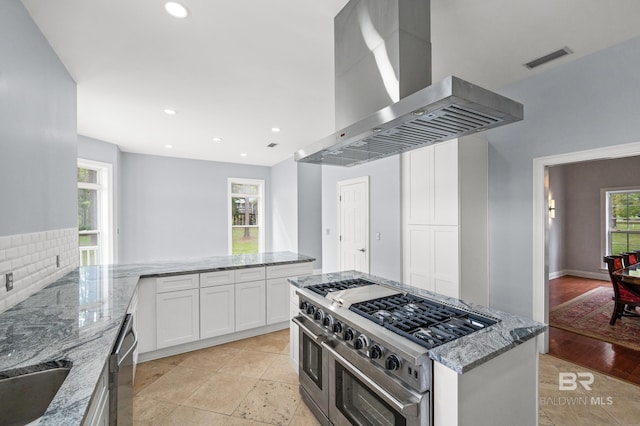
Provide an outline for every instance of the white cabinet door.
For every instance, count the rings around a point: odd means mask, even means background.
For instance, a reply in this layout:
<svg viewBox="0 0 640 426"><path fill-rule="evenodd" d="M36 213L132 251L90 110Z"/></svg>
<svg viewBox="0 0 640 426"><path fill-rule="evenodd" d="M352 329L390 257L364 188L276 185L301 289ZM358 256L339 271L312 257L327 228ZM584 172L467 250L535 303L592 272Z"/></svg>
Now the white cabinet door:
<svg viewBox="0 0 640 426"><path fill-rule="evenodd" d="M108 361L104 368L91 398L84 421L82 423L83 426L109 426L109 384Z"/></svg>
<svg viewBox="0 0 640 426"><path fill-rule="evenodd" d="M290 362L295 372L298 373L299 359L299 326L291 321L290 326ZM289 298L290 304L290 318L295 317L299 311L299 298L296 293L296 286L290 284L290 294Z"/></svg>
<svg viewBox="0 0 640 426"><path fill-rule="evenodd" d="M203 339L222 335L234 332L235 328L235 288L234 284L229 284L203 288L200 289L200 337Z"/></svg>
<svg viewBox="0 0 640 426"><path fill-rule="evenodd" d="M265 306L265 281L255 281L235 284L236 300L235 306L236 322L236 331L246 330L257 327L264 326L266 321Z"/></svg>
<svg viewBox="0 0 640 426"><path fill-rule="evenodd" d="M272 324L290 320L289 319L290 313L289 290L289 284L286 278L276 278L267 280L266 289L266 320L267 324Z"/></svg>
<svg viewBox="0 0 640 426"><path fill-rule="evenodd" d="M199 340L199 289L186 290L166 293L160 293L156 295L156 304L157 348L159 349Z"/></svg>
<svg viewBox="0 0 640 426"><path fill-rule="evenodd" d="M156 279L152 278L143 278L139 280L137 291L138 296L137 311L137 319L135 323L137 327L138 335L138 352L141 354L147 352L153 351L157 349L156 338Z"/></svg>
<svg viewBox="0 0 640 426"><path fill-rule="evenodd" d="M458 226L429 226L429 238L431 253L430 258L431 282L432 280L431 290L443 295L456 298L460 297L459 269Z"/></svg>
<svg viewBox="0 0 640 426"><path fill-rule="evenodd" d="M459 195L458 162L458 139L438 144L433 146L434 150L433 165L429 168L432 170L433 188L433 202L432 219L429 224L444 225L458 225L458 209L459 205L458 200Z"/></svg>

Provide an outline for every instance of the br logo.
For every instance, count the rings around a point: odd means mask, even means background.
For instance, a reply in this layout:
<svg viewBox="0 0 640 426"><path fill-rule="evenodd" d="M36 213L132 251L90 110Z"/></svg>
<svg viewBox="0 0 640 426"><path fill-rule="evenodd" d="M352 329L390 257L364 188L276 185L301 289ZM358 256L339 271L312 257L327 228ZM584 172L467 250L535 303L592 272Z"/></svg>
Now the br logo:
<svg viewBox="0 0 640 426"><path fill-rule="evenodd" d="M587 372L580 372L576 373L570 372L559 372L559 390L576 390L578 387L578 383L586 390L591 390L591 386L594 381L594 374Z"/></svg>

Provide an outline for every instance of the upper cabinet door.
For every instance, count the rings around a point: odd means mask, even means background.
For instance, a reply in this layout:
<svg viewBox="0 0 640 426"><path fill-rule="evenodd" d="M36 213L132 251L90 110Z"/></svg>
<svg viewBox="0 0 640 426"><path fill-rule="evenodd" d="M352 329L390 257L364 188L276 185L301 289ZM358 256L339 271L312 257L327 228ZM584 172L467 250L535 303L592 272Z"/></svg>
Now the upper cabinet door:
<svg viewBox="0 0 640 426"><path fill-rule="evenodd" d="M434 145L433 182L433 196L432 217L431 224L440 225L458 225L459 192L458 169L458 139Z"/></svg>
<svg viewBox="0 0 640 426"><path fill-rule="evenodd" d="M403 192L403 198L406 223L412 225L428 224L431 220L433 184L433 158L434 150L432 145L424 148L418 149L402 154Z"/></svg>

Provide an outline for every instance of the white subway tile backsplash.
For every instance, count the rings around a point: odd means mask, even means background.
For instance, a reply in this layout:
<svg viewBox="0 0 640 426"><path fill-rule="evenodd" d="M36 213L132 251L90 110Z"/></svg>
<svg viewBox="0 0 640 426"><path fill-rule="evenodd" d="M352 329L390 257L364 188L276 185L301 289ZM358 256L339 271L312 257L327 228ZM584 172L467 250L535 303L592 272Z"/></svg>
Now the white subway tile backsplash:
<svg viewBox="0 0 640 426"><path fill-rule="evenodd" d="M20 302L78 267L79 260L77 227L40 232L0 237L0 290L0 312L1 312ZM14 280L14 290L7 292L5 285L5 274L13 272ZM61 264L59 268L56 267L56 255L60 255Z"/></svg>

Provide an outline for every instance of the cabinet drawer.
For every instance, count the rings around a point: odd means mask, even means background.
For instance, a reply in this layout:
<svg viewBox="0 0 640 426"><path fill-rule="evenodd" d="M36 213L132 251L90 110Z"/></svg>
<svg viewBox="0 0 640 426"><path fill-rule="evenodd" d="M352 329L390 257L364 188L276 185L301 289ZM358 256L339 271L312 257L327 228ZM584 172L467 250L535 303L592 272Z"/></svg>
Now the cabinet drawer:
<svg viewBox="0 0 640 426"><path fill-rule="evenodd" d="M269 266L267 268L266 274L267 279L274 278L289 277L301 275L307 275L312 273L312 262L306 262L302 263L288 264Z"/></svg>
<svg viewBox="0 0 640 426"><path fill-rule="evenodd" d="M256 267L252 268L247 268L239 269L235 270L235 283L244 282L257 281L265 279L265 267Z"/></svg>
<svg viewBox="0 0 640 426"><path fill-rule="evenodd" d="M235 275L234 270L228 270L224 271L220 271L205 273L200 274L200 287L208 287L224 285L229 284L233 284L235 279Z"/></svg>
<svg viewBox="0 0 640 426"><path fill-rule="evenodd" d="M181 275L162 277L156 279L156 292L161 293L199 288L199 274L190 274L186 275Z"/></svg>

